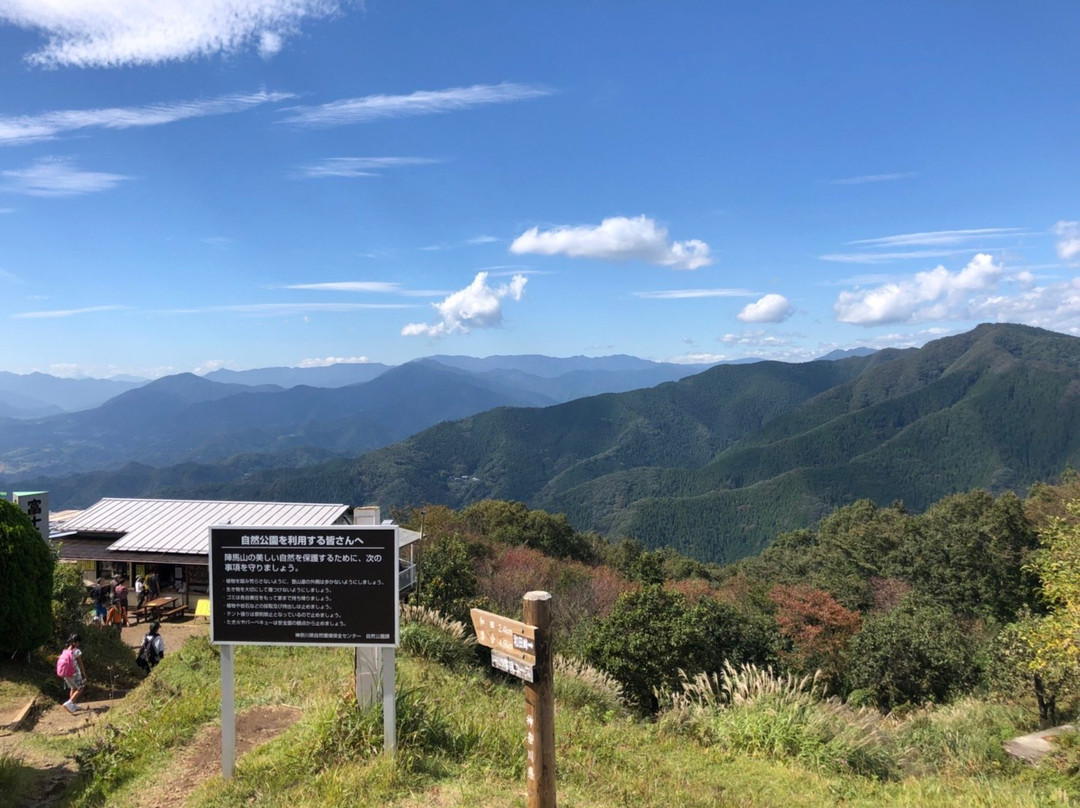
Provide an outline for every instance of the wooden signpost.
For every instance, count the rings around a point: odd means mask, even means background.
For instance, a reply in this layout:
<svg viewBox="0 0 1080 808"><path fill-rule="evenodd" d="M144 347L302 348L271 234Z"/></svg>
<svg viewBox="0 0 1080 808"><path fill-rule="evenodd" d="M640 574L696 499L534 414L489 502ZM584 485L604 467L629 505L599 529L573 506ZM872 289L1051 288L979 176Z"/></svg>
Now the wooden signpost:
<svg viewBox="0 0 1080 808"><path fill-rule="evenodd" d="M526 764L529 808L556 808L555 771L553 667L550 649L551 596L548 592L532 591L523 596L523 621L518 621L478 609L470 610L479 643L492 649L492 663L494 667L524 680L526 707Z"/></svg>

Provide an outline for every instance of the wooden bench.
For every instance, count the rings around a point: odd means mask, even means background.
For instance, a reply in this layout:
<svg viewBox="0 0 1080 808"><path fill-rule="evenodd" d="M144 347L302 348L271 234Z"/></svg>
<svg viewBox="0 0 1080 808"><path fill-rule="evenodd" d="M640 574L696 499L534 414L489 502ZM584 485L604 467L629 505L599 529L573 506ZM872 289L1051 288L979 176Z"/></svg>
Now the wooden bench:
<svg viewBox="0 0 1080 808"><path fill-rule="evenodd" d="M186 611L186 606L182 605L172 609L166 610L161 613L162 619L169 619L176 617L183 616Z"/></svg>
<svg viewBox="0 0 1080 808"><path fill-rule="evenodd" d="M129 619L133 617L136 625L142 620L147 620L149 617L149 611L145 607L141 609L131 609L128 613Z"/></svg>

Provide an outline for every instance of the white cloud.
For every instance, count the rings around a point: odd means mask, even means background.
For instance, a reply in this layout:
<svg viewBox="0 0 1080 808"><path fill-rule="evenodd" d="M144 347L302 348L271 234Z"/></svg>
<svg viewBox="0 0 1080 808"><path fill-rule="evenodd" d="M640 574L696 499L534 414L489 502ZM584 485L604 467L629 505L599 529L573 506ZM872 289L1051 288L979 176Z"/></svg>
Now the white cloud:
<svg viewBox="0 0 1080 808"><path fill-rule="evenodd" d="M515 275L508 284L493 287L487 284L488 272L479 272L469 286L448 296L444 301L432 305L439 314L439 321L433 324L417 323L406 325L401 332L403 336L416 336L439 337L455 334L466 334L475 329L497 327L502 323L502 303L507 297L516 301L522 298L527 279L524 275Z"/></svg>
<svg viewBox="0 0 1080 808"><path fill-rule="evenodd" d="M230 360L214 359L203 361L190 372L196 375L203 376L214 371L222 369L234 364Z"/></svg>
<svg viewBox="0 0 1080 808"><path fill-rule="evenodd" d="M990 255L979 253L960 271L953 274L940 265L934 269L918 273L910 280L888 283L872 289L841 292L834 306L835 318L841 322L863 325L871 325L918 320L969 317L980 299L979 294L994 290L1003 276L1002 266L995 263Z"/></svg>
<svg viewBox="0 0 1080 808"><path fill-rule="evenodd" d="M849 244L879 247L915 246L931 246L959 244L988 237L996 237L1014 235L1020 233L1020 228L980 228L976 229L948 230L902 234L871 239L864 239L848 242Z"/></svg>
<svg viewBox="0 0 1080 808"><path fill-rule="evenodd" d="M749 346L757 348L765 347L772 348L784 347L790 344L789 340L781 338L763 331L749 331L739 334L728 333L716 339L720 342L727 345Z"/></svg>
<svg viewBox="0 0 1080 808"><path fill-rule="evenodd" d="M325 291L336 291L378 293L401 293L400 284L393 282L363 281L343 281L341 282L331 282L300 284L293 284L285 286L286 289Z"/></svg>
<svg viewBox="0 0 1080 808"><path fill-rule="evenodd" d="M497 241L501 240L496 237L488 235L481 235L466 240L467 245L479 245L497 242Z"/></svg>
<svg viewBox="0 0 1080 808"><path fill-rule="evenodd" d="M857 185L898 180L915 176L916 172L903 172L901 173L872 174L832 180L830 182L837 185Z"/></svg>
<svg viewBox="0 0 1080 808"><path fill-rule="evenodd" d="M726 360L727 356L723 354L697 353L690 353L664 360L669 363L676 364L714 364L722 362Z"/></svg>
<svg viewBox="0 0 1080 808"><path fill-rule="evenodd" d="M36 66L112 67L177 61L219 53L232 54L254 46L265 59L282 49L285 38L297 32L302 22L335 14L344 4L335 0L0 0L0 20L39 32L47 38L45 46L25 58Z"/></svg>
<svg viewBox="0 0 1080 808"><path fill-rule="evenodd" d="M1052 231L1061 238L1056 245L1058 255L1061 260L1071 262L1080 259L1080 222L1072 221L1058 221Z"/></svg>
<svg viewBox="0 0 1080 808"><path fill-rule="evenodd" d="M565 226L542 232L536 227L529 229L511 244L510 251L516 254L564 255L614 261L640 260L677 269L694 270L711 264L710 249L705 242L695 239L679 242L669 242L667 229L657 225L654 220L642 215L634 218L616 217L604 219L599 226Z"/></svg>
<svg viewBox="0 0 1080 808"><path fill-rule="evenodd" d="M90 128L123 129L164 125L188 119L237 113L268 103L273 103L292 98L292 94L261 91L255 93L226 95L211 99L154 104L136 107L123 107L76 110L59 110L36 115L0 116L0 145L17 145L56 138L59 134Z"/></svg>
<svg viewBox="0 0 1080 808"><path fill-rule="evenodd" d="M298 168L298 176L305 178L351 178L380 176L384 169L400 167L435 164L443 161L431 158L411 157L334 157Z"/></svg>
<svg viewBox="0 0 1080 808"><path fill-rule="evenodd" d="M899 252L882 252L878 253L868 252L826 254L819 256L820 260L843 263L872 264L884 263L901 260L945 257L969 252L969 249L954 249L950 250L918 250Z"/></svg>
<svg viewBox="0 0 1080 808"><path fill-rule="evenodd" d="M365 364L370 362L369 358L365 356L355 357L332 357L305 359L300 362L298 366L302 368L325 367L337 364Z"/></svg>
<svg viewBox="0 0 1080 808"><path fill-rule="evenodd" d="M335 303L258 303L256 304L239 304L163 311L160 313L181 315L196 314L233 313L255 316L284 316L305 315L311 313L345 313L369 310L386 310L416 308L415 304Z"/></svg>
<svg viewBox="0 0 1080 808"><path fill-rule="evenodd" d="M679 299L721 298L754 296L756 293L750 290L735 288L716 288L712 289L665 290L646 292L634 292L633 296L645 299L661 299L666 300Z"/></svg>
<svg viewBox="0 0 1080 808"><path fill-rule="evenodd" d="M0 178L4 179L0 189L14 193L44 197L59 197L72 196L110 190L121 182L132 178L123 175L100 172L83 171L75 167L69 158L42 158L29 168L0 171Z"/></svg>
<svg viewBox="0 0 1080 808"><path fill-rule="evenodd" d="M550 95L552 91L544 87L503 82L497 85L478 85L433 91L419 91L406 95L376 95L340 100L316 106L299 106L291 108L284 122L303 126L324 127L368 122L381 119L434 114L463 110L478 106L519 101Z"/></svg>
<svg viewBox="0 0 1080 808"><path fill-rule="evenodd" d="M12 314L11 317L15 319L50 319L65 318L78 315L114 311L123 310L130 307L122 305L101 305L99 306L87 307L75 309L46 311L26 312Z"/></svg>
<svg viewBox="0 0 1080 808"><path fill-rule="evenodd" d="M775 323L782 322L792 316L794 309L786 297L778 294L767 294L755 302L744 307L737 317L740 321L754 323Z"/></svg>

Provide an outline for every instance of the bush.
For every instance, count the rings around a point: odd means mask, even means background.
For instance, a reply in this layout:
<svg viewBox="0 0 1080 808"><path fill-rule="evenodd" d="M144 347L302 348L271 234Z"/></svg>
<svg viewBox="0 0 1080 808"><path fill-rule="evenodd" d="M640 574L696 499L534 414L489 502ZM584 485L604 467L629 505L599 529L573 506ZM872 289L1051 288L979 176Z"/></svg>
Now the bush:
<svg viewBox="0 0 1080 808"><path fill-rule="evenodd" d="M52 598L53 634L54 643L59 647L65 646L67 637L74 632L81 632L86 626L87 607L86 603L87 595L80 571L71 563L56 563L53 574Z"/></svg>
<svg viewBox="0 0 1080 808"><path fill-rule="evenodd" d="M4 593L0 601L0 652L13 655L26 654L48 641L53 631L51 602L54 558L51 550L27 516L14 504L0 500L0 592Z"/></svg>
<svg viewBox="0 0 1080 808"><path fill-rule="evenodd" d="M868 617L863 628L852 640L849 680L850 687L868 691L883 714L903 704L943 703L956 695L967 691L979 678L974 640L948 609L909 598L889 613Z"/></svg>
<svg viewBox="0 0 1080 808"><path fill-rule="evenodd" d="M447 618L434 610L407 605L401 611L402 624L399 640L399 649L404 653L453 667L470 664L473 660L476 641L461 622Z"/></svg>

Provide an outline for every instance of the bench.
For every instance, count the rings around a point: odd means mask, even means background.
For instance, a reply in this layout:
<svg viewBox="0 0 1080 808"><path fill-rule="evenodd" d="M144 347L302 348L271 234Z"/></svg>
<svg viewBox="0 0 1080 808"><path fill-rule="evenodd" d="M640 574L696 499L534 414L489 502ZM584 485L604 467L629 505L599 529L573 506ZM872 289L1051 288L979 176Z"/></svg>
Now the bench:
<svg viewBox="0 0 1080 808"><path fill-rule="evenodd" d="M136 625L142 620L145 620L149 618L149 611L145 607L140 609L133 609L128 612L129 619L133 617Z"/></svg>
<svg viewBox="0 0 1080 808"><path fill-rule="evenodd" d="M162 619L169 619L176 617L183 616L186 611L186 606L182 605L172 609L166 610L161 613Z"/></svg>

